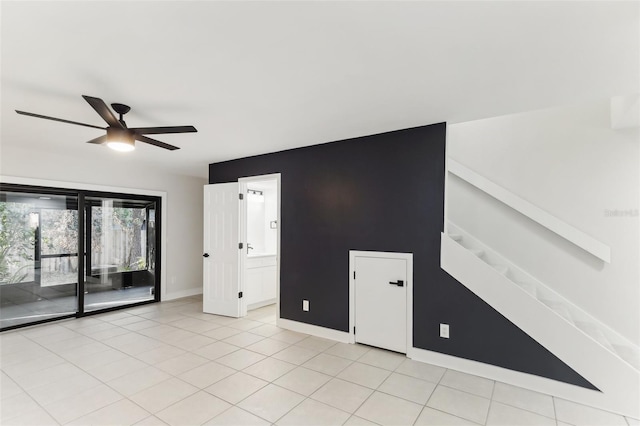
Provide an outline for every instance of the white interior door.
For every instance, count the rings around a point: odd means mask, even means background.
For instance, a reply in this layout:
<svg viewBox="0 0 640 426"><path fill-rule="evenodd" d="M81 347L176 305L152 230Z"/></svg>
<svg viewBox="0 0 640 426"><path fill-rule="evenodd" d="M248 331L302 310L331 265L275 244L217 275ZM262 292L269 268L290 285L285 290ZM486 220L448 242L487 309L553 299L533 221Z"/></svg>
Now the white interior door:
<svg viewBox="0 0 640 426"><path fill-rule="evenodd" d="M407 352L407 259L356 256L355 264L355 341L361 343L403 353Z"/></svg>
<svg viewBox="0 0 640 426"><path fill-rule="evenodd" d="M221 184L204 185L204 215L203 302L203 312L235 317L241 316L240 287L238 276L239 268L239 183L225 183Z"/></svg>

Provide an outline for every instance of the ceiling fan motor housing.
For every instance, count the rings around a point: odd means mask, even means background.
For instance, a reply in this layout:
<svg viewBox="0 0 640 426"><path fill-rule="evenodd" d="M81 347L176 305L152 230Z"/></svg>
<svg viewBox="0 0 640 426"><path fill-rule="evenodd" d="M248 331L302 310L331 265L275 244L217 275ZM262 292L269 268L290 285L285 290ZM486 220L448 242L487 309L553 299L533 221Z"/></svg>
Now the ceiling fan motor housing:
<svg viewBox="0 0 640 426"><path fill-rule="evenodd" d="M155 146L169 150L176 150L180 148L151 138L145 135L152 134L183 133L198 132L194 126L169 126L133 128L129 129L123 119L123 115L129 112L131 108L127 105L119 103L112 103L111 107L119 116L118 120L102 99L90 96L83 95L82 96L109 126L106 128L107 134L91 140L86 143L98 144L102 144L106 142L107 146L120 151L129 151L133 149L136 140ZM105 130L104 127L53 117L16 110L18 114L66 123Z"/></svg>
<svg viewBox="0 0 640 426"><path fill-rule="evenodd" d="M124 104L118 103L112 103L111 105L114 111L119 114L122 115L123 115L129 112L131 108L128 106Z"/></svg>
<svg viewBox="0 0 640 426"><path fill-rule="evenodd" d="M129 112L131 108L128 106L124 104L118 103L112 103L111 106L115 112L119 114L119 118L118 121L125 127L127 127L125 122L123 118L124 115Z"/></svg>
<svg viewBox="0 0 640 426"><path fill-rule="evenodd" d="M112 142L121 142L133 145L135 140L135 133L131 130L124 128L111 127L107 127L107 143Z"/></svg>

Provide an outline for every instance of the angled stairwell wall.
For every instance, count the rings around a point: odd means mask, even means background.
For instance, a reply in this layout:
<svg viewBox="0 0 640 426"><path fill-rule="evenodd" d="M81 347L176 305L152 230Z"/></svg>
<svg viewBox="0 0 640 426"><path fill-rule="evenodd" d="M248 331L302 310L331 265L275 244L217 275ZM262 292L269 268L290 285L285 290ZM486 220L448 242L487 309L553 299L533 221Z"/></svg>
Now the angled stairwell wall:
<svg viewBox="0 0 640 426"><path fill-rule="evenodd" d="M640 382L638 351L640 336L639 218L638 213L639 196L638 129L611 130L609 119L609 102L604 100L577 106L558 108L453 125L448 128L448 160L446 216L448 222L442 243L442 267L459 281L602 391L599 395L578 390L565 397L637 417ZM483 284L478 276L494 279Z"/></svg>
<svg viewBox="0 0 640 426"><path fill-rule="evenodd" d="M447 136L447 156L487 179L608 246L611 252L610 264L604 261L520 215L514 214L513 210L454 175L447 180L446 217L500 253L509 254L509 258L553 289L636 344L640 345L640 225L640 188L639 143L640 133L637 129L612 130L610 126L609 100L576 106L557 108L450 125Z"/></svg>

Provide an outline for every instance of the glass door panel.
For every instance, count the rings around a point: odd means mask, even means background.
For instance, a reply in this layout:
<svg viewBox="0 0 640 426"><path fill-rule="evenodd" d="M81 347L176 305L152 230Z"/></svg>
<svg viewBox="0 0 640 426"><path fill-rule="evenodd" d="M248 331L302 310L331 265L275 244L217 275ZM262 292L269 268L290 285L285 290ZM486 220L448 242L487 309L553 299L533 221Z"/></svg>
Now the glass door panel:
<svg viewBox="0 0 640 426"><path fill-rule="evenodd" d="M77 312L78 244L78 198L73 196L20 192L0 191L0 328L4 328L73 314Z"/></svg>
<svg viewBox="0 0 640 426"><path fill-rule="evenodd" d="M155 216L156 202L141 199L108 198L102 197L85 197L85 245L86 250L84 312L155 300L156 276L156 251Z"/></svg>
<svg viewBox="0 0 640 426"><path fill-rule="evenodd" d="M64 317L79 316L111 308L152 301L159 301L160 198L137 195L119 194L24 186L0 183L0 330L13 328Z"/></svg>

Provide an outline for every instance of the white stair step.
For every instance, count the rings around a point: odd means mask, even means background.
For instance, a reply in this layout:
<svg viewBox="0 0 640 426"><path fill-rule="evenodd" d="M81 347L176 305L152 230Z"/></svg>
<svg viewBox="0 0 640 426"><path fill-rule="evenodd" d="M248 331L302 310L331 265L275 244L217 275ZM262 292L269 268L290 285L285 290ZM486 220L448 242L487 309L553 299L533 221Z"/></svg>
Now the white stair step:
<svg viewBox="0 0 640 426"><path fill-rule="evenodd" d="M470 249L470 250L475 256L480 257L484 255L484 250L478 249Z"/></svg>
<svg viewBox="0 0 640 426"><path fill-rule="evenodd" d="M637 370L640 370L640 354L637 349L630 347L616 344L612 344L615 351L621 358L631 365Z"/></svg>
<svg viewBox="0 0 640 426"><path fill-rule="evenodd" d="M453 233L451 233L450 232L449 237L455 241L461 241L463 239L462 235Z"/></svg>
<svg viewBox="0 0 640 426"><path fill-rule="evenodd" d="M535 298L537 298L537 288L535 284L521 281L515 281L516 284L524 290Z"/></svg>
<svg viewBox="0 0 640 426"><path fill-rule="evenodd" d="M507 266L501 265L491 265L493 268L501 274L504 275L506 275L509 269Z"/></svg>
<svg viewBox="0 0 640 426"><path fill-rule="evenodd" d="M593 324L579 321L575 323L577 327L582 330L603 346L612 352L618 354L614 348L611 344L606 338L604 334L598 327Z"/></svg>
<svg viewBox="0 0 640 426"><path fill-rule="evenodd" d="M542 299L541 297L540 301L566 320L570 323L574 325L574 321L567 307L563 304L561 302L547 299Z"/></svg>

